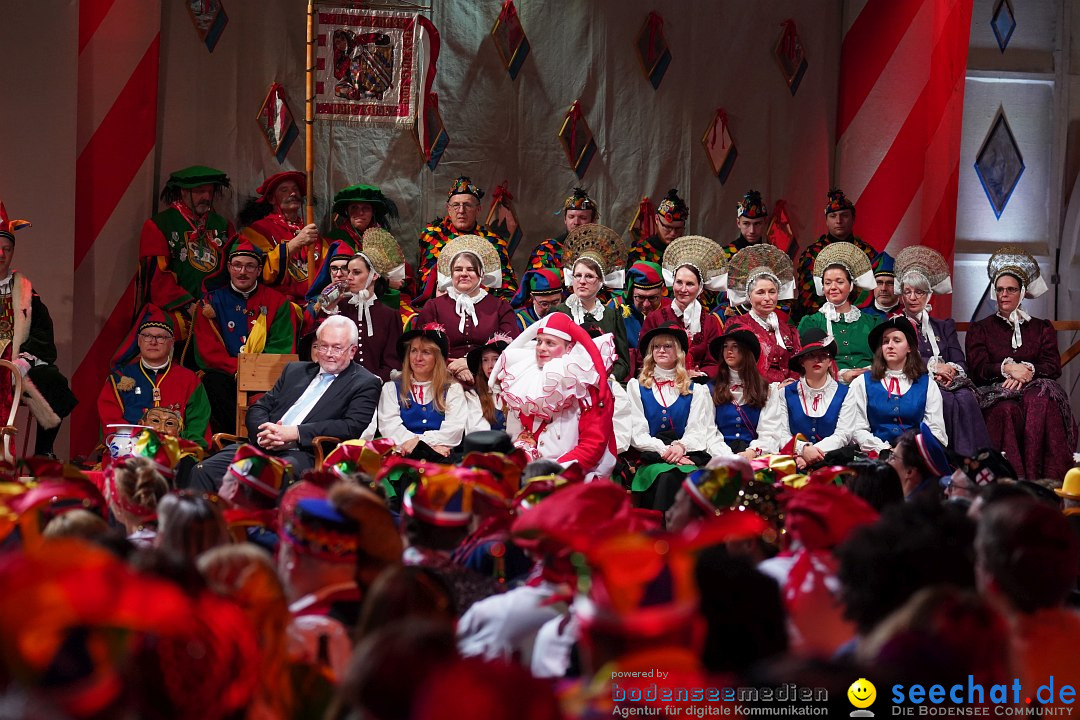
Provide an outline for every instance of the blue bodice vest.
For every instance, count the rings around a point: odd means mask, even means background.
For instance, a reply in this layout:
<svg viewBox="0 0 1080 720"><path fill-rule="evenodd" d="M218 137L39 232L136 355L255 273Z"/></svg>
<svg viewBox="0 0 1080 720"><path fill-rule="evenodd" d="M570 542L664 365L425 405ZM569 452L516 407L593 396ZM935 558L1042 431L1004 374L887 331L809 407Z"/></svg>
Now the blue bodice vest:
<svg viewBox="0 0 1080 720"><path fill-rule="evenodd" d="M645 416L649 425L650 433L654 438L660 433L674 430L676 437L681 438L685 432L693 397L692 393L682 395L673 403L666 408L656 400L652 390L639 385L640 394Z"/></svg>
<svg viewBox="0 0 1080 720"><path fill-rule="evenodd" d="M835 430L842 405L848 391L848 386L839 384L832 400L825 413L819 417L810 417L805 413L799 393L800 383L792 383L784 388L785 398L788 411L788 418L789 430L792 435L801 434L812 443L816 443L833 434Z"/></svg>
<svg viewBox="0 0 1080 720"><path fill-rule="evenodd" d="M433 398L426 403L421 404L413 400L408 407L400 406L400 415L403 425L412 433L419 435L429 430L439 430L446 414L437 411ZM401 391L401 385L400 380L394 380L399 398Z"/></svg>
<svg viewBox="0 0 1080 720"><path fill-rule="evenodd" d="M874 381L868 373L864 376L866 382L867 402L867 417L872 433L882 441L891 443L906 430L919 427L924 418L929 374L923 374L902 396L890 395L880 381Z"/></svg>

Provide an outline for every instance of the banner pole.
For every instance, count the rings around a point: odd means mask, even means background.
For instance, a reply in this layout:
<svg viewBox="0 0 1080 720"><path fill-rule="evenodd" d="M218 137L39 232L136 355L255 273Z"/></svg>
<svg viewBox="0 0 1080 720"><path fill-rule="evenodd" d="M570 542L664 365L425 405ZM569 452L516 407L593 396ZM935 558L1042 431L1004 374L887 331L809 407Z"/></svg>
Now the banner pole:
<svg viewBox="0 0 1080 720"><path fill-rule="evenodd" d="M314 144L314 123L315 21L314 0L307 0L307 26L306 47L307 53L305 119L305 150L306 194L306 222L310 224L315 222L313 179L315 155ZM309 282L313 282L316 274L315 265L315 255L317 244L307 246L307 261Z"/></svg>

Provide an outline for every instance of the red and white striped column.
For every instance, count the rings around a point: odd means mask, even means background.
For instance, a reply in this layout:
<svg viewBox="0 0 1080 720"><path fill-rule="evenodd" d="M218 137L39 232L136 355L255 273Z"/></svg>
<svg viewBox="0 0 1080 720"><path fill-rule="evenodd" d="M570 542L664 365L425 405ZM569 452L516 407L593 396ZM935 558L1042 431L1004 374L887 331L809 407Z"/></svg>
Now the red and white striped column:
<svg viewBox="0 0 1080 720"><path fill-rule="evenodd" d="M78 360L71 381L80 403L71 420L71 454L87 453L98 441L97 397L107 373L111 357L128 329L132 317L139 230L143 221L154 212L155 150L157 128L160 3L141 0L81 0L79 5L76 191L75 204L73 356Z"/></svg>
<svg viewBox="0 0 1080 720"><path fill-rule="evenodd" d="M880 250L887 249L893 254L906 245L923 244L940 251L951 263L955 233L964 90L973 0L847 0L838 95L836 185L857 203L856 233Z"/></svg>

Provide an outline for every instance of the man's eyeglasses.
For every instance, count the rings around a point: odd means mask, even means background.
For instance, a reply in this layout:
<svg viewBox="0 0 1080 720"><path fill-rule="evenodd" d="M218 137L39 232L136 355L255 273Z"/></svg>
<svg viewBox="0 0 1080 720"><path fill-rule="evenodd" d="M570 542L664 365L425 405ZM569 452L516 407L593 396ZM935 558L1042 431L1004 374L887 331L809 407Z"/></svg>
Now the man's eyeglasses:
<svg viewBox="0 0 1080 720"><path fill-rule="evenodd" d="M661 295L649 296L634 294L633 297L633 303L640 305L650 305L659 304L661 297Z"/></svg>
<svg viewBox="0 0 1080 720"><path fill-rule="evenodd" d="M252 263L230 263L230 268L238 272L253 272L257 271L259 267L258 264Z"/></svg>
<svg viewBox="0 0 1080 720"><path fill-rule="evenodd" d="M139 333L139 337L148 343L153 344L165 343L172 340L174 336L166 335L161 335L146 333Z"/></svg>
<svg viewBox="0 0 1080 720"><path fill-rule="evenodd" d="M317 344L313 346L313 350L328 357L338 357L348 352L354 346L350 345L346 346L334 345L327 345Z"/></svg>
<svg viewBox="0 0 1080 720"><path fill-rule="evenodd" d="M457 202L453 203L448 203L447 206L452 210L456 210L469 209L473 208L478 207L478 204L470 202Z"/></svg>
<svg viewBox="0 0 1080 720"><path fill-rule="evenodd" d="M347 265L342 265L340 266L331 266L329 269L330 274L334 275L341 274L345 274L349 271Z"/></svg>

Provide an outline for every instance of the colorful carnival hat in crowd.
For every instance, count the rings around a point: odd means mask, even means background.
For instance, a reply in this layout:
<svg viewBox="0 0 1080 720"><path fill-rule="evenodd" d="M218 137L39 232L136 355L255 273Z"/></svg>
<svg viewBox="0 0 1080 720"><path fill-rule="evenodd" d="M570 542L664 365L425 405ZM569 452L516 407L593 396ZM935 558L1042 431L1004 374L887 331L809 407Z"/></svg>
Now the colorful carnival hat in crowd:
<svg viewBox="0 0 1080 720"><path fill-rule="evenodd" d="M589 196L585 190L579 187L575 187L570 195L565 198L563 207L564 212L570 210L591 210L593 213L592 221L595 222L599 219L599 211L597 205Z"/></svg>
<svg viewBox="0 0 1080 720"><path fill-rule="evenodd" d="M738 305L749 301L749 295L754 283L761 278L768 278L776 284L778 291L778 301L789 300L795 297L795 284L793 264L789 256L777 247L767 243L759 243L742 248L730 258L727 265L727 293L731 304Z"/></svg>
<svg viewBox="0 0 1080 720"><path fill-rule="evenodd" d="M323 469L344 479L354 474L361 472L372 478L376 477L386 459L396 447L395 442L387 437L370 440L355 439L343 441L324 458Z"/></svg>
<svg viewBox="0 0 1080 720"><path fill-rule="evenodd" d="M5 237L15 243L15 232L31 226L30 222L26 220L14 219L9 219L4 202L0 202L0 237Z"/></svg>
<svg viewBox="0 0 1080 720"><path fill-rule="evenodd" d="M683 482L683 488L689 495L693 503L707 515L715 515L734 506L743 487L753 480L754 475L749 460L740 456L718 458L713 467L702 468L687 475Z"/></svg>
<svg viewBox="0 0 1080 720"><path fill-rule="evenodd" d="M831 242L822 249L815 258L813 266L813 273L816 294L820 296L824 296L823 279L824 272L831 267L839 267L845 270L853 283L858 287L865 290L871 290L877 287L870 261L864 252L852 243L844 242Z"/></svg>
<svg viewBox="0 0 1080 720"><path fill-rule="evenodd" d="M689 209L683 199L679 197L677 189L672 188L668 191L665 197L659 204L656 211L657 215L665 222L669 224L676 222L686 222L689 217Z"/></svg>
<svg viewBox="0 0 1080 720"><path fill-rule="evenodd" d="M856 210L854 202L848 199L842 189L830 189L827 194L827 201L824 212L827 216L830 213L846 210L850 210L854 216Z"/></svg>
<svg viewBox="0 0 1080 720"><path fill-rule="evenodd" d="M444 527L463 527L469 524L473 516L473 501L474 485L467 481L467 475L472 472L449 466L435 466L439 469L435 472L424 472L405 492L402 505L405 514L421 522Z"/></svg>
<svg viewBox="0 0 1080 720"><path fill-rule="evenodd" d="M624 296L628 302L632 302L632 294L634 289L649 290L666 287L662 266L656 263L648 261L637 261L626 270L625 289Z"/></svg>
<svg viewBox="0 0 1080 720"><path fill-rule="evenodd" d="M287 483L287 479L291 472L291 468L278 459L265 453L253 444L245 444L238 448L227 471L227 475L267 497L276 500Z"/></svg>
<svg viewBox="0 0 1080 720"><path fill-rule="evenodd" d="M769 213L768 209L759 191L750 189L737 203L737 218L758 219L768 217Z"/></svg>
<svg viewBox="0 0 1080 720"><path fill-rule="evenodd" d="M459 176L452 184L447 194L448 202L453 196L464 194L474 196L478 202L484 197L485 192L476 185L472 183L471 178L467 176Z"/></svg>
<svg viewBox="0 0 1080 720"><path fill-rule="evenodd" d="M350 563L355 561L359 540L358 527L355 521L343 515L326 498L305 498L298 501L284 521L283 536L298 552L324 561L338 563Z"/></svg>
<svg viewBox="0 0 1080 720"><path fill-rule="evenodd" d="M511 302L512 307L520 307L526 304L531 297L550 297L562 294L564 288L561 275L556 268L537 268L528 270L523 274L519 288Z"/></svg>

